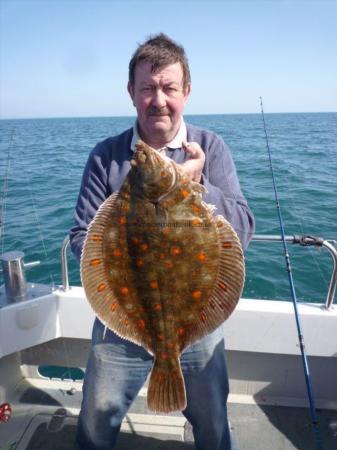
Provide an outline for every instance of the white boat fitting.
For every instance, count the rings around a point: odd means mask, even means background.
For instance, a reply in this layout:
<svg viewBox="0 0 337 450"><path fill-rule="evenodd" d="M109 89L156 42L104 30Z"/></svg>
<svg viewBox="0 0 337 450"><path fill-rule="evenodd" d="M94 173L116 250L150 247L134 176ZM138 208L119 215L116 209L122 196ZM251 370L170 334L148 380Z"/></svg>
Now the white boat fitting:
<svg viewBox="0 0 337 450"><path fill-rule="evenodd" d="M91 331L94 315L81 287L69 287L66 257L67 239L62 249L63 285L54 290L48 285L24 284L24 265L22 255L6 256L3 265L6 284L0 288L0 448L8 450L72 450L81 399L82 378L90 345ZM239 450L287 450L293 449L310 450L315 448L292 302L241 299L235 311L225 324L226 351L230 381L229 414L235 444ZM334 256L334 268L328 292L327 304L300 303L298 307L301 318L319 423L323 450L337 449L337 309L332 305L337 281L336 268L337 251L327 241L325 245ZM180 450L193 448L191 429L182 414L156 415L147 410L145 385L124 421L116 450L136 449L141 450ZM313 237L301 237L303 245L313 244ZM291 242L301 239L296 237L286 237ZM270 237L269 240L278 241L279 237ZM268 238L256 236L255 241Z"/></svg>

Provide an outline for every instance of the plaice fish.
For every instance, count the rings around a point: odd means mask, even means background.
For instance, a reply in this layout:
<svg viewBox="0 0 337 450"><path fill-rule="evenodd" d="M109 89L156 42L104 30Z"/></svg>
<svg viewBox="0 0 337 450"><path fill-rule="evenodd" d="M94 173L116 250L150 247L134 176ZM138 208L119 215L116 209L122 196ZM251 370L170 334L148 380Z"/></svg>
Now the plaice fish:
<svg viewBox="0 0 337 450"><path fill-rule="evenodd" d="M81 260L81 277L87 298L99 319L119 336L144 347L154 358L148 389L148 407L154 411L167 413L172 411L186 409L186 397L184 381L179 358L181 353L186 347L215 330L233 311L240 297L244 281L244 259L239 239L231 226L222 216L213 214L214 208L202 201L201 194L205 189L202 185L189 179L178 164L139 140L131 164L131 169L119 191L113 194L101 205L89 227L83 249Z"/></svg>

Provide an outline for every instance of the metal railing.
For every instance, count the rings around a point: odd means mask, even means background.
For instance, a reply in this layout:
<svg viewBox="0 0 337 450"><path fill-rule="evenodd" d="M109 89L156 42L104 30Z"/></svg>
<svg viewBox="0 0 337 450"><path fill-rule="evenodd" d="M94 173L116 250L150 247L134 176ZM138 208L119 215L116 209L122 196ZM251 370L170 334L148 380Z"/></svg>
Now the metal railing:
<svg viewBox="0 0 337 450"><path fill-rule="evenodd" d="M285 240L290 243L305 246L325 247L329 252L333 260L333 268L326 299L324 307L325 309L330 310L332 307L336 290L337 282L337 251L334 245L335 241L326 240L312 236L304 235L295 235L291 236L285 236ZM61 251L62 282L63 291L66 291L70 289L69 282L68 268L67 253L67 249L70 241L68 236L64 239ZM275 235L254 235L251 241L258 242L277 242L282 243L282 237Z"/></svg>
<svg viewBox="0 0 337 450"><path fill-rule="evenodd" d="M70 289L69 282L68 266L67 253L67 249L69 245L70 241L69 236L66 236L63 242L61 250L61 261L62 281L62 286L64 291L68 291Z"/></svg>
<svg viewBox="0 0 337 450"><path fill-rule="evenodd" d="M324 307L329 311L332 307L336 290L337 282L337 251L334 245L335 241L326 240L312 236L306 235L294 235L292 236L285 236L286 242L303 246L309 246L322 247L326 248L329 252L332 258L333 262L333 268L331 276L327 295ZM277 242L282 243L282 237L275 235L254 235L252 241L261 242Z"/></svg>

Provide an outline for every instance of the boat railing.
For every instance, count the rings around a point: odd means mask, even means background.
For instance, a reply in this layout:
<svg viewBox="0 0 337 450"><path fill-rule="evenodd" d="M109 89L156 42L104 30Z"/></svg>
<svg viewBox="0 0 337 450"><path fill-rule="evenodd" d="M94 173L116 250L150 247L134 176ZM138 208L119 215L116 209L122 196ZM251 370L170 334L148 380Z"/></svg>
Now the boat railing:
<svg viewBox="0 0 337 450"><path fill-rule="evenodd" d="M327 311L332 308L337 284L337 251L335 247L336 241L331 240L327 240L313 236L307 235L289 235L285 237L285 241L292 244L296 244L307 247L307 246L324 247L329 251L333 261L333 268L326 299L324 307ZM67 292L70 289L69 280L67 249L70 241L68 236L64 239L61 251L62 282L62 289ZM282 236L274 235L254 235L251 241L258 242L275 242L282 243L283 241Z"/></svg>

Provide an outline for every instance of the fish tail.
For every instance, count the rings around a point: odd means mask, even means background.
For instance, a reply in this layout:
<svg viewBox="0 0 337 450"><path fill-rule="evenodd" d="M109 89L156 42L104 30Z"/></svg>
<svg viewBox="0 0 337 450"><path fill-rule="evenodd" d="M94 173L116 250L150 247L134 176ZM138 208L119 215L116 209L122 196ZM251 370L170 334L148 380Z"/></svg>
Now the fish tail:
<svg viewBox="0 0 337 450"><path fill-rule="evenodd" d="M167 413L180 410L184 410L186 407L186 396L184 380L179 361L177 360L174 368L170 367L166 368L160 367L157 361L155 361L150 378L147 396L148 406L152 411Z"/></svg>

